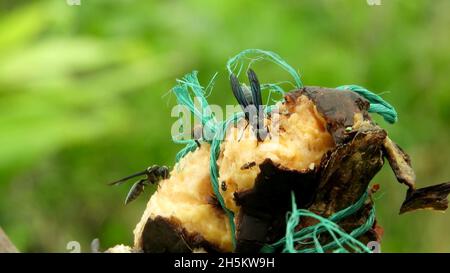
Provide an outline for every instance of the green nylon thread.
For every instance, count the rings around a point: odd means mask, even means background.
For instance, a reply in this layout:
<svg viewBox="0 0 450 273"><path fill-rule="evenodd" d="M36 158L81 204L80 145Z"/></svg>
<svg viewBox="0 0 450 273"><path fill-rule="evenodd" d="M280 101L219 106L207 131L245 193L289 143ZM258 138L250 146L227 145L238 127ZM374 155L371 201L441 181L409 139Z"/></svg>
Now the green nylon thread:
<svg viewBox="0 0 450 273"><path fill-rule="evenodd" d="M235 231L234 214L232 211L227 208L222 196L219 190L218 170L217 159L220 153L220 145L225 136L227 128L232 124L240 119L244 117L244 113L237 113L231 117L224 122L218 123L218 129L211 144L210 161L210 170L211 182L213 190L221 206L226 213L229 219L230 226L233 246L235 247L236 245Z"/></svg>
<svg viewBox="0 0 450 273"><path fill-rule="evenodd" d="M397 122L398 118L397 113L394 107L385 101L379 96L363 87L356 85L344 85L335 88L341 90L350 90L357 93L362 96L369 101L370 105L369 112L380 114L386 121L392 124Z"/></svg>
<svg viewBox="0 0 450 273"><path fill-rule="evenodd" d="M264 253L272 253L279 247L284 246L282 252L287 253L322 253L326 251L334 249L334 252L346 252L348 247L355 252L371 252L369 248L356 239L358 237L365 233L372 227L375 220L375 208L373 207L369 214L367 221L362 225L352 231L348 235L337 223L361 209L369 195L367 190L358 201L350 206L342 210L337 212L328 218L323 217L305 209L297 209L295 196L292 192L292 212L287 214L286 236L273 244L264 246L260 251ZM299 231L295 231L302 217L306 217L313 218L320 221L316 224L305 228ZM319 243L319 235L327 231L331 236L333 240L329 243L323 246ZM299 250L295 248L295 243L305 245L314 245L313 247L305 248Z"/></svg>
<svg viewBox="0 0 450 273"><path fill-rule="evenodd" d="M185 75L181 80L177 80L178 84L171 91L176 95L178 104L187 107L200 121L206 134L210 135L215 134L217 121L212 113L212 112L206 99L206 92L208 88L211 93L217 73L213 77L206 88L203 88L200 84L197 77L198 71L194 71ZM173 137L173 142L181 144L186 144L186 147L176 154L176 163L187 154L193 151L198 147L194 140L190 139L186 140L180 140ZM197 109L193 100L193 97L198 99L200 104L200 109Z"/></svg>
<svg viewBox="0 0 450 273"><path fill-rule="evenodd" d="M293 85L299 88L303 86L301 79L301 77L296 70L292 67L284 60L277 54L273 52L259 49L246 49L233 57L229 59L226 66L229 73L234 73L237 67L240 66L235 76L239 76L242 70L244 62L242 61L245 59L249 60L250 62L249 66L254 62L262 60L267 60L276 64L289 73L294 79L295 83ZM250 57L255 54L255 57Z"/></svg>
<svg viewBox="0 0 450 273"><path fill-rule="evenodd" d="M197 71L193 71L185 76L182 80L177 80L179 83L179 85L175 86L173 90L177 98L178 104L186 106L201 122L201 124L206 132L213 134L215 133L215 125L217 121L210 108L205 96L205 92L203 87L199 83L197 75L198 73ZM192 98L189 92L191 89L193 97L198 99L200 104L200 109L196 108ZM210 82L209 86L212 86L212 83ZM213 79L216 77L214 75Z"/></svg>
<svg viewBox="0 0 450 273"><path fill-rule="evenodd" d="M336 247L335 252L345 252L344 244L357 252L366 252L370 250L355 238L366 232L373 224L375 217L375 212L373 208L365 224L354 230L349 234L342 231L336 223L355 212L358 208L359 202L335 214L327 219L306 210L297 210L293 195L293 211L288 219L286 236L275 244L263 247L262 251L269 252L285 242L285 252L297 252L294 247L294 243L303 243L308 238L314 243L314 247L305 249L300 252L323 252ZM235 246L235 228L233 212L227 208L219 190L217 159L220 153L220 146L225 136L228 127L244 117L244 112L239 112L224 121L217 121L210 108L206 98L212 91L217 73L213 77L205 89L201 86L197 77L198 71L193 71L182 78L172 90L176 96L178 104L187 107L200 121L206 132L215 137L203 140L211 144L210 165L211 184L214 192L221 206L228 216L232 235L233 246ZM244 67L244 59L249 60L249 66L257 61L266 60L276 64L288 72L293 78L295 83L290 82L272 83L261 84L261 90L269 90L269 98L273 92L284 95L285 91L279 84L289 83L296 88L304 87L301 78L297 71L293 68L278 55L272 52L258 49L246 49L228 60L226 67L231 75L238 67L237 77ZM388 123L395 123L397 119L397 113L393 107L379 96L361 86L353 85L344 85L336 88L340 90L350 90L361 95L370 102L369 112L380 114ZM193 139L186 140L180 140L173 138L174 142L187 145L176 154L176 162L198 147ZM312 217L319 220L319 224L294 233L293 229L299 221L299 217ZM323 247L319 244L318 236L326 230L334 240ZM194 105L193 97L200 99L200 110ZM270 112L275 106L269 105L270 99L268 99L265 112ZM363 195L360 200L362 203L365 199ZM257 56L251 58L252 54Z"/></svg>
<svg viewBox="0 0 450 273"><path fill-rule="evenodd" d="M172 89L177 98L178 104L187 107L189 111L193 113L200 121L204 129L214 136L212 139L206 138L204 141L211 143L210 156L210 164L211 182L213 190L221 206L226 213L229 219L232 236L233 247L235 244L235 232L234 215L232 211L227 208L219 190L217 159L220 152L220 144L225 135L226 129L231 123L240 118L243 117L243 113L236 114L224 122L218 122L213 115L205 96L205 89L199 83L197 75L197 70L184 76L182 80L177 80L178 84ZM194 140L179 140L174 138L174 142L186 144L186 147L179 152L176 156L176 161L178 161L190 152L198 148ZM194 97L200 101L200 106L197 108L194 102ZM211 82L207 85L211 87Z"/></svg>

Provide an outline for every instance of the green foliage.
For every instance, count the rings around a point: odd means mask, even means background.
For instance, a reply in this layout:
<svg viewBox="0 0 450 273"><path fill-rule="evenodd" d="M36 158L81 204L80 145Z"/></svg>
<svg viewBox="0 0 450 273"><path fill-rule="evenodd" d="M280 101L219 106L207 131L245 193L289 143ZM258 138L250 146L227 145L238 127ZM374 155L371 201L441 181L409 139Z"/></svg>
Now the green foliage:
<svg viewBox="0 0 450 273"><path fill-rule="evenodd" d="M389 132L390 136L411 154L420 186L446 181L450 176L450 146L450 82L448 76L450 69L449 0L383 1L381 6L368 6L365 0L349 2L344 0L272 1L231 0L227 1L190 0L182 1L81 1L81 6L69 6L63 1L24 1L2 0L0 8L0 223L21 251L65 251L66 242L73 240L81 241L83 251L88 251L90 241L99 237L103 248L119 243L131 244L133 229L145 207L145 196L126 207L122 206L128 187L107 187L105 183L156 163L173 165L176 152L184 146L172 143L170 129L175 119L169 115L177 99L168 92L178 78L191 70L198 70L201 84L206 85L215 72L219 72L214 91L208 99L210 103L223 105L234 102L229 86L225 64L228 58L247 48L260 48L275 51L301 73L304 85L336 86L352 83L383 93L382 97L397 108L399 120L395 125L389 125L380 118L375 117ZM450 217L444 214L425 212L397 216L406 188L397 183L387 165L374 181L381 184L381 193L376 203L379 224L386 228L382 251L450 251ZM254 68L264 83L290 80L286 72L272 65L256 64Z"/></svg>

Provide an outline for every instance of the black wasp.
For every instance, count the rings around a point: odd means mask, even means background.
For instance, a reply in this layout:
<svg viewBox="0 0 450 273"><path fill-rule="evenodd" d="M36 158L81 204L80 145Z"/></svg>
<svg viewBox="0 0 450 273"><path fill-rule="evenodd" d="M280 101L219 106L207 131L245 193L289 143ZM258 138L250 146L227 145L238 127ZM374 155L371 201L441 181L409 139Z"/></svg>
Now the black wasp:
<svg viewBox="0 0 450 273"><path fill-rule="evenodd" d="M247 72L248 80L249 78L250 88L244 84L240 84L236 76L233 74L230 75L231 88L235 97L244 111L246 120L252 127L253 131L257 137L258 141L263 141L266 137L268 133L266 128L264 126L264 108L262 103L261 90L260 84L258 79L255 73L251 68Z"/></svg>
<svg viewBox="0 0 450 273"><path fill-rule="evenodd" d="M152 165L154 166L149 167L145 170L113 182L109 183L109 185L119 185L123 183L132 178L144 175L147 177L141 179L134 184L129 191L125 200L125 205L132 201L136 199L144 190L145 186L159 182L161 180L169 178L169 171L168 167L164 166Z"/></svg>

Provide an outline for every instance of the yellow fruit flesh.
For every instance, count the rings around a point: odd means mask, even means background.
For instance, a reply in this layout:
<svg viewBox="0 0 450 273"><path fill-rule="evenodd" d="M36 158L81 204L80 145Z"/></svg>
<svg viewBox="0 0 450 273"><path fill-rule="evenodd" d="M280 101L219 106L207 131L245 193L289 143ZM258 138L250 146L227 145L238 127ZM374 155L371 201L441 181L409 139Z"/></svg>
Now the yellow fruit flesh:
<svg viewBox="0 0 450 273"><path fill-rule="evenodd" d="M228 208L237 213L239 209L236 205L233 199L233 193L243 191L252 188L256 177L260 171L258 165L268 158L284 167L288 169L301 171L309 168L313 168L319 164L323 155L334 146L334 142L331 136L326 129L326 122L317 111L315 106L309 99L304 96L300 96L295 104L290 107L279 103L278 114L272 115L272 120L279 119L279 128L280 132L277 137L268 137L262 142L258 142L251 129L247 127L244 136L240 139L233 136L242 134L242 128L230 128L228 135L230 136L222 145L222 155L219 160L220 172L219 181L224 181L226 185L226 191L221 191ZM256 162L255 167L248 169L241 169L241 167L250 162Z"/></svg>
<svg viewBox="0 0 450 273"><path fill-rule="evenodd" d="M272 131L271 136L258 143L250 126L246 126L246 121L240 122L237 127L232 127L228 130L226 139L221 146L221 154L218 159L219 169L219 181L225 183L227 190L221 192L227 207L235 213L239 212L239 207L234 203L233 193L253 188L256 177L260 171L258 165L268 158L286 168L294 170L303 171L318 165L323 155L334 146L333 139L327 130L325 121L311 101L304 96L299 96L296 102L277 105L279 110L266 120L266 125L273 125L277 119L280 130L278 134ZM209 242L225 252L232 251L230 228L227 216L222 212L209 203L213 191L211 186L209 168L210 152L210 146L204 142L200 148L184 157L174 168L169 179L160 182L160 186L150 200L140 222L135 229L135 248L140 249L142 244L141 239L141 234L147 219L162 216L169 219L173 217L181 222L186 231L200 234ZM255 166L248 169L241 169L242 165L255 161Z"/></svg>

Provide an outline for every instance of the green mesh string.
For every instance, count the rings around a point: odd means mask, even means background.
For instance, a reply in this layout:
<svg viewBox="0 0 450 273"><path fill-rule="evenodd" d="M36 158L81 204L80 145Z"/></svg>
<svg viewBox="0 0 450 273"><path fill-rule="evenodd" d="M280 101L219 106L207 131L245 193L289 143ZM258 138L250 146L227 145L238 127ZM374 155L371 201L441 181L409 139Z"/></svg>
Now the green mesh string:
<svg viewBox="0 0 450 273"><path fill-rule="evenodd" d="M204 140L211 144L210 157L210 164L211 184L214 192L221 206L227 214L229 219L232 236L233 245L235 245L235 232L234 215L232 211L227 208L219 190L218 171L217 161L220 151L220 145L225 136L226 130L230 124L236 121L244 116L243 113L236 114L227 120L219 122L216 120L205 97L205 89L199 83L197 75L197 70L184 76L182 80L177 80L178 83L172 90L176 96L179 105L183 105L199 119L205 131L214 136L212 139L207 138ZM177 162L187 154L197 149L197 145L194 140L179 140L174 138L175 143L179 143L186 144L186 147L181 150L176 156L176 160ZM194 100L195 99L199 100L200 106L196 107ZM211 83L207 86L211 86Z"/></svg>
<svg viewBox="0 0 450 273"><path fill-rule="evenodd" d="M247 67L248 69L254 63L260 61L268 61L273 63L277 65L286 71L291 75L294 80L294 83L287 81L279 83L269 83L261 84L261 90L269 89L269 93L268 104L270 101L270 97L273 92L278 93L284 96L284 91L279 84L286 83L290 84L293 88L299 88L303 87L300 74L291 66L283 59L277 54L273 52L259 49L248 49L239 53L233 57L229 59L226 65L229 74L233 73L237 76L239 76L243 69L246 62L248 62Z"/></svg>
<svg viewBox="0 0 450 273"><path fill-rule="evenodd" d="M208 134L215 134L215 125L217 122L206 99L205 94L204 88L200 84L197 77L198 71L194 71L184 76L182 80L176 80L179 84L172 89L175 94L179 105L184 105L200 120L204 130ZM199 108L195 107L195 104L192 97L196 98L200 104ZM211 83L208 85L211 86Z"/></svg>
<svg viewBox="0 0 450 273"><path fill-rule="evenodd" d="M373 224L375 217L375 209L371 211L366 223L347 234L336 223L354 213L363 205L367 197L366 192L357 203L333 215L327 219L304 209L297 209L294 195L292 195L292 212L288 215L286 232L286 236L274 244L263 247L262 252L272 252L280 246L284 246L283 252L297 253L320 252L330 251L337 252L346 252L348 248L356 252L366 252L371 251L355 238L365 233ZM235 225L233 212L226 207L224 200L219 191L218 170L217 160L220 153L220 146L226 135L227 129L244 117L244 112L239 112L224 121L217 121L210 108L206 98L212 91L217 73L213 77L205 89L198 82L197 71L193 71L182 78L172 90L176 96L178 104L187 107L200 121L206 134L214 137L203 140L211 144L210 159L210 168L211 184L216 197L229 219L233 244L235 247ZM301 78L297 71L293 68L278 55L272 52L258 49L247 49L228 60L226 67L229 73L234 73L238 76L244 68L245 62L248 61L248 69L254 62L265 60L276 64L289 73L295 82L261 83L261 89L269 91L265 112L268 113L274 109L275 105L269 105L270 102L278 102L270 98L273 93L283 96L285 92L281 85L287 83L296 88L304 87ZM377 113L383 116L386 121L393 123L397 121L397 114L394 108L379 96L364 88L356 85L347 85L336 88L342 90L350 90L361 95L370 102L370 112ZM173 138L174 142L186 145L176 156L176 162L198 147L194 140L180 140ZM301 217L310 217L318 220L318 224L294 233L294 231L299 222ZM319 243L319 236L326 231L333 240L324 246ZM296 251L294 245L298 243L303 244L311 244L311 247ZM199 101L199 108L194 104L194 97Z"/></svg>
<svg viewBox="0 0 450 273"><path fill-rule="evenodd" d="M305 209L297 209L294 192L291 194L292 198L292 212L287 214L286 236L273 244L264 246L260 251L264 253L272 253L279 247L284 246L282 252L287 253L322 253L326 251L339 252L348 252L348 248L355 252L371 252L369 248L356 239L365 233L373 226L375 219L375 208L372 209L365 223L347 234L337 223L361 209L365 202L368 196L367 190L356 203L332 215L328 218L323 217ZM302 217L308 217L318 220L317 224L307 227L299 231L295 231ZM319 239L320 235L328 232L332 240L325 245L321 244ZM296 249L295 244L303 245L308 247L300 249Z"/></svg>
<svg viewBox="0 0 450 273"><path fill-rule="evenodd" d="M241 72L244 64L244 60L249 60L249 67L253 63L257 61L263 60L267 60L272 62L276 64L285 70L294 78L295 82L295 86L299 88L303 86L300 76L296 70L292 67L277 54L273 52L259 49L248 49L239 53L233 57L228 60L227 65L228 72L231 73L235 72L236 68L240 67L239 68L236 74L238 77Z"/></svg>
<svg viewBox="0 0 450 273"><path fill-rule="evenodd" d="M206 134L211 135L215 134L217 121L212 112L206 99L205 90L212 90L217 73L212 78L206 89L201 86L198 80L198 71L194 71L185 75L181 80L177 80L178 84L171 90L176 96L178 104L184 106L196 116L200 121ZM180 140L176 138L173 138L173 142L181 144L186 144L186 147L176 154L176 163L187 154L193 151L198 147L194 140L190 139L186 140ZM195 97L199 102L199 109L194 102Z"/></svg>
<svg viewBox="0 0 450 273"><path fill-rule="evenodd" d="M211 144L210 159L210 168L211 184L214 192L221 206L226 213L229 219L230 226L232 237L233 246L235 247L236 242L235 239L235 232L234 213L227 208L222 196L219 190L219 183L218 176L219 178L218 170L217 159L220 153L220 146L222 142L225 137L226 131L228 127L236 122L240 119L244 117L244 113L240 112L242 113L237 113L225 121L218 124L216 133Z"/></svg>
<svg viewBox="0 0 450 273"><path fill-rule="evenodd" d="M194 140L190 140L186 147L179 151L176 156L176 162L178 162L190 152L192 152L196 150L197 149L197 145ZM178 143L182 143L180 141L176 140L174 140L174 142Z"/></svg>
<svg viewBox="0 0 450 273"><path fill-rule="evenodd" d="M357 93L362 96L370 102L370 106L369 111L370 112L376 113L382 116L384 120L392 124L397 122L398 118L397 113L394 107L385 101L379 96L363 87L356 85L344 85L335 88L341 90L350 90Z"/></svg>

